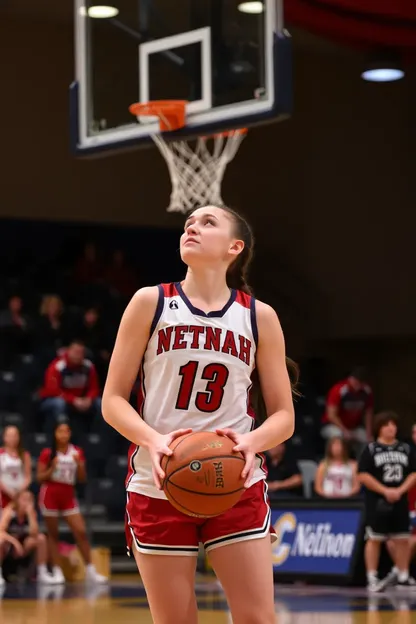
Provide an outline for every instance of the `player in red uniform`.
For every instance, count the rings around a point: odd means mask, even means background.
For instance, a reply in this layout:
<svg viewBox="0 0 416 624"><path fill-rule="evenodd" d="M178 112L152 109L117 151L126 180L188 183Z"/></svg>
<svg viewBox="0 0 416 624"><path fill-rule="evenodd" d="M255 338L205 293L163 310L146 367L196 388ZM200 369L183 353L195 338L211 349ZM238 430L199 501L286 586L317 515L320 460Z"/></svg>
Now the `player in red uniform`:
<svg viewBox="0 0 416 624"><path fill-rule="evenodd" d="M127 515L128 542L132 547L146 591L153 620L157 624L195 624L198 618L194 584L198 542L202 541L227 597L234 623L274 624L275 616L269 510L264 482L265 476L258 454L285 441L294 433L294 414L291 387L286 363L283 333L274 309L252 297L245 278L253 250L253 237L249 226L241 216L225 207L208 206L194 211L187 217L180 247L182 260L189 267L183 283L145 288L138 291L128 306L121 322L103 396L103 414L106 421L134 444L130 456ZM189 427L193 430L216 430L231 438L246 459L243 476L247 490L238 503L225 513L203 522L180 513L171 506L161 489L164 474L160 464L163 455L172 455L169 444ZM251 408L247 404L254 367L258 372L268 418L255 430ZM140 367L144 400L139 410L141 419L129 403L130 392ZM188 375L191 360L195 374Z"/></svg>
<svg viewBox="0 0 416 624"><path fill-rule="evenodd" d="M3 447L0 448L0 507L4 508L21 492L25 491L30 485L32 480L31 471L31 461L30 454L22 447L20 430L14 426L6 426L3 435Z"/></svg>
<svg viewBox="0 0 416 624"><path fill-rule="evenodd" d="M39 457L37 475L38 479L42 484L39 495L39 506L46 524L49 541L50 554L53 565L53 575L56 583L64 583L65 580L61 569L58 564L58 545L59 541L58 526L59 516L64 517L70 528L86 565L86 580L92 582L107 582L106 578L98 574L91 561L91 551L87 536L84 520L80 512L74 486L76 480L85 481L86 477L85 462L83 451L70 443L71 435L71 429L65 422L56 426L52 448L44 448Z"/></svg>

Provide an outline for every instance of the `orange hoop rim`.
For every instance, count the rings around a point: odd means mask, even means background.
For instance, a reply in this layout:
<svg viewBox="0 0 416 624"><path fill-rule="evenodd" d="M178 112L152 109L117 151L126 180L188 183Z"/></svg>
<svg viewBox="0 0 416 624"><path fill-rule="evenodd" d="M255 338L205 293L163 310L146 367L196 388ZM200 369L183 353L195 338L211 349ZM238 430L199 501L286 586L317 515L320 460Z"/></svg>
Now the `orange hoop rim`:
<svg viewBox="0 0 416 624"><path fill-rule="evenodd" d="M134 103L129 106L129 112L136 117L145 116L155 116L159 118L160 129L163 131L171 131L179 129L186 125L186 107L189 102L186 100L155 100L147 102L138 102ZM200 138L205 140L238 135L245 135L248 131L247 127L226 130L205 135L201 135Z"/></svg>

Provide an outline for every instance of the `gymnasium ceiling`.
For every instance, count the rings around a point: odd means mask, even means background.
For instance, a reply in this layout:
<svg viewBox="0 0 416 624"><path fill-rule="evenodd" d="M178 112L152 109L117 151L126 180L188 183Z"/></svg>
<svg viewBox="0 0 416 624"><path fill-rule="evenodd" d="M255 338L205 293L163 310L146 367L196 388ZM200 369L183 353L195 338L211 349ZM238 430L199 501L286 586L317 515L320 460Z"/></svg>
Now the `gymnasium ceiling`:
<svg viewBox="0 0 416 624"><path fill-rule="evenodd" d="M374 49L380 46L388 46L396 48L407 56L413 56L416 51L416 0L285 0L285 18L297 44L319 49L321 51L333 52L337 48L348 48L365 50ZM8 14L17 18L60 23L68 23L72 20L73 6L72 0L0 0L0 15ZM177 3L185 0L172 0L168 3L173 10L177 9ZM224 0L225 2L236 4L239 0ZM136 0L132 0L133 7Z"/></svg>

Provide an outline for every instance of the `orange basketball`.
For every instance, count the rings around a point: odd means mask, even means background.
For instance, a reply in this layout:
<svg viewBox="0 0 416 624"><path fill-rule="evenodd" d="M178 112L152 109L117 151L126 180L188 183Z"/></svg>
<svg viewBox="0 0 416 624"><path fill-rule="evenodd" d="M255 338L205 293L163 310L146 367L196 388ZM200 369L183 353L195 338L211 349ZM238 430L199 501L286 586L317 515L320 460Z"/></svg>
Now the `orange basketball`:
<svg viewBox="0 0 416 624"><path fill-rule="evenodd" d="M232 451L235 444L229 437L220 436L213 432L196 432L183 435L175 440L170 446L174 455L162 457L161 465L166 475L163 484L163 489L170 503L177 509L187 515L205 518L216 516L233 507L239 500L244 490L244 481L241 477L241 473L244 467L244 458L241 453Z"/></svg>

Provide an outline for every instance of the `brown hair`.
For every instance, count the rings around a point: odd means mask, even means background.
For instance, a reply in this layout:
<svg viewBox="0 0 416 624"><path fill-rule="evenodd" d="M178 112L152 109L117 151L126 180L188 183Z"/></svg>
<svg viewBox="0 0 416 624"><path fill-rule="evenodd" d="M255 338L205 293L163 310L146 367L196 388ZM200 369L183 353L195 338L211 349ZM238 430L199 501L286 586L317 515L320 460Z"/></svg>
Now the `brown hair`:
<svg viewBox="0 0 416 624"><path fill-rule="evenodd" d="M19 437L19 442L17 448L18 455L21 460L23 460L25 451L22 441L22 436L19 428L15 425L8 425L4 428L3 435L3 441L4 439L4 435L7 430L8 429L13 428L17 430Z"/></svg>
<svg viewBox="0 0 416 624"><path fill-rule="evenodd" d="M254 253L254 244L255 242L252 228L244 217L236 211L224 205L214 206L220 209L229 215L234 223L235 229L235 235L244 242L244 247L242 251L230 265L227 270L226 279L228 287L253 296L253 291L248 282L248 272ZM286 356L286 364L294 396L300 396L297 386L299 381L299 366L290 358ZM256 370L253 376L254 394L262 404L261 392L257 392L259 384ZM264 411L264 403L257 408L261 411ZM196 208L187 215L187 219L197 208Z"/></svg>
<svg viewBox="0 0 416 624"><path fill-rule="evenodd" d="M379 437L381 428L391 422L398 426L399 416L393 411L384 411L377 414L374 418L373 426L373 430L374 438L376 439Z"/></svg>
<svg viewBox="0 0 416 624"><path fill-rule="evenodd" d="M342 449L342 458L345 463L349 462L349 458L348 447L346 441L342 437L336 436L337 437L330 438L327 442L325 452L325 459L327 462L333 459L332 450L333 444L337 441L341 443Z"/></svg>

